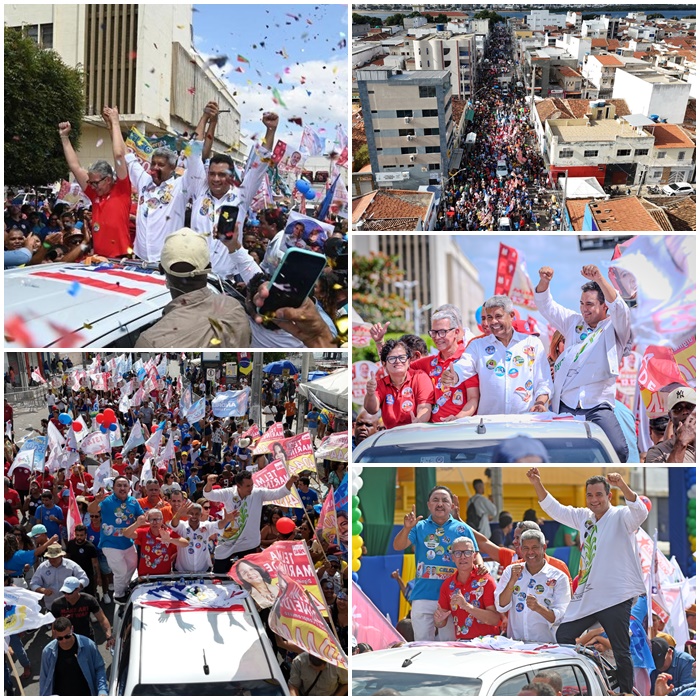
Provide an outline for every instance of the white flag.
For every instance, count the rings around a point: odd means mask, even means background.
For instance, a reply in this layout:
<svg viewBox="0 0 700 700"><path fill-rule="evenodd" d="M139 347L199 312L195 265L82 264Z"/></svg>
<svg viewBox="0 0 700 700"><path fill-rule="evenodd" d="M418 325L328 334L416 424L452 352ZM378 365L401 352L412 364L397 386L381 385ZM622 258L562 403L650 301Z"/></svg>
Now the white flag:
<svg viewBox="0 0 700 700"><path fill-rule="evenodd" d="M143 432L140 422L136 421L132 427L131 431L122 451L125 456L132 450L145 443Z"/></svg>
<svg viewBox="0 0 700 700"><path fill-rule="evenodd" d="M91 493L96 494L100 488L105 486L106 480L111 477L112 469L110 460L107 460L100 464L94 474L94 482Z"/></svg>
<svg viewBox="0 0 700 700"><path fill-rule="evenodd" d="M145 483L145 482L154 478L151 463L151 459L149 458L144 461L141 473L141 478L140 476L141 483Z"/></svg>
<svg viewBox="0 0 700 700"><path fill-rule="evenodd" d="M89 434L83 440L80 447L81 452L90 455L109 453L111 452L109 437L106 433L102 433L100 430Z"/></svg>
<svg viewBox="0 0 700 700"><path fill-rule="evenodd" d="M4 637L24 631L37 629L54 621L54 617L52 613L41 614L40 602L44 596L37 592L13 586L3 588L5 606L4 627Z"/></svg>
<svg viewBox="0 0 700 700"><path fill-rule="evenodd" d="M121 398L119 403L118 410L123 414L128 414L130 406L130 400L128 394L124 393Z"/></svg>
<svg viewBox="0 0 700 700"><path fill-rule="evenodd" d="M65 439L58 428L57 428L53 422L49 421L47 430L48 444L49 449L55 449L59 448L65 444Z"/></svg>
<svg viewBox="0 0 700 700"><path fill-rule="evenodd" d="M36 368L31 374L31 378L35 381L41 384L46 384L47 382L46 381L40 373L38 368Z"/></svg>
<svg viewBox="0 0 700 700"><path fill-rule="evenodd" d="M79 445L84 437L86 437L89 432L87 425L83 416L79 415L75 422L79 423L82 427L79 431L74 431L75 439ZM73 428L70 429L74 430Z"/></svg>

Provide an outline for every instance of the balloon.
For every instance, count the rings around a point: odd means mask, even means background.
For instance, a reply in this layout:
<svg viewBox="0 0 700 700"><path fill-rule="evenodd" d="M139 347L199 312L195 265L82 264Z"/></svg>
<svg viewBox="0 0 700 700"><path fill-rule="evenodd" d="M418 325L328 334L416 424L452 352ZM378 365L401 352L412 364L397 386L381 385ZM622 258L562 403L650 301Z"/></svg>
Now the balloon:
<svg viewBox="0 0 700 700"><path fill-rule="evenodd" d="M116 431L118 427L117 423L113 423L109 425L109 430L113 432L115 432Z"/></svg>
<svg viewBox="0 0 700 700"><path fill-rule="evenodd" d="M352 519L353 521L357 521L359 522L361 520L362 514L359 508L355 507L353 507L352 512Z"/></svg>
<svg viewBox="0 0 700 700"><path fill-rule="evenodd" d="M111 409L106 409L103 414L104 417L107 423L111 424L116 422L116 416L113 410L110 408Z"/></svg>
<svg viewBox="0 0 700 700"><path fill-rule="evenodd" d="M81 423L77 421L73 421L75 422L72 422L72 426L73 430L77 432L82 431L83 427Z"/></svg>
<svg viewBox="0 0 700 700"><path fill-rule="evenodd" d="M354 475L358 476L362 474L363 468L363 466L359 465L355 466L353 466L352 470Z"/></svg>
<svg viewBox="0 0 700 700"><path fill-rule="evenodd" d="M352 498L352 505L353 509L357 509L359 505L359 498L357 495L353 495Z"/></svg>
<svg viewBox="0 0 700 700"><path fill-rule="evenodd" d="M355 537L355 535L360 535L362 531L363 528L362 523L358 522L360 521L354 521L352 525L352 533Z"/></svg>
<svg viewBox="0 0 700 700"><path fill-rule="evenodd" d="M359 571L361 567L361 563L359 559L354 559L352 562L352 571L355 572Z"/></svg>
<svg viewBox="0 0 700 700"><path fill-rule="evenodd" d="M356 475L354 478L354 484L356 487L356 492L358 492L362 489L363 485L363 479L359 476Z"/></svg>
<svg viewBox="0 0 700 700"><path fill-rule="evenodd" d="M157 428L157 426L156 425L152 425L151 430L151 434L154 434L156 432Z"/></svg>
<svg viewBox="0 0 700 700"><path fill-rule="evenodd" d="M483 306L481 306L476 310L475 315L476 321L478 326L481 326L482 322L482 314Z"/></svg>
<svg viewBox="0 0 700 700"><path fill-rule="evenodd" d="M360 583L359 582L359 577L354 571L352 574L352 581L356 584Z"/></svg>
<svg viewBox="0 0 700 700"><path fill-rule="evenodd" d="M100 425L100 432L104 434L107 433L107 427L103 425Z"/></svg>
<svg viewBox="0 0 700 700"><path fill-rule="evenodd" d="M306 180L300 179L296 181L295 186L297 190L303 194L309 186L309 184Z"/></svg>
<svg viewBox="0 0 700 700"><path fill-rule="evenodd" d="M294 521L287 517L283 517L278 519L275 526L278 531L282 534L289 534L294 531L295 527Z"/></svg>
<svg viewBox="0 0 700 700"><path fill-rule="evenodd" d="M104 414L102 413L98 413L95 420L96 420L97 423L101 425L103 423L104 419Z"/></svg>
<svg viewBox="0 0 700 700"><path fill-rule="evenodd" d="M640 495L639 497L641 501L645 506L646 507L648 512L651 512L652 508L652 503L650 499L646 496L644 495Z"/></svg>
<svg viewBox="0 0 700 700"><path fill-rule="evenodd" d="M309 189L307 193L305 195L306 199L310 200L314 200L316 197L316 193L313 189Z"/></svg>
<svg viewBox="0 0 700 700"><path fill-rule="evenodd" d="M61 413L58 418L60 423L64 425L69 425L71 424L73 419L71 415L67 413Z"/></svg>

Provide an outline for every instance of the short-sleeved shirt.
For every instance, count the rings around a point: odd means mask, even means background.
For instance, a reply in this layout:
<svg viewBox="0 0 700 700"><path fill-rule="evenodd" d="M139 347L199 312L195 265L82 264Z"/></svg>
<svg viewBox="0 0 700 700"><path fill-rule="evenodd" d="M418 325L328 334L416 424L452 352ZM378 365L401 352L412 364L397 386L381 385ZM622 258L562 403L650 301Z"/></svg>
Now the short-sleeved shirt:
<svg viewBox="0 0 700 700"><path fill-rule="evenodd" d="M32 475L31 471L28 467L19 466L14 469L12 476L14 487L19 491L28 491Z"/></svg>
<svg viewBox="0 0 700 700"><path fill-rule="evenodd" d="M410 424L417 411L418 406L422 404L432 404L434 396L433 384L430 378L425 372L409 368L404 382L399 388L393 385L388 375L381 378L377 381L376 393L385 427L390 429L399 425Z"/></svg>
<svg viewBox="0 0 700 700"><path fill-rule="evenodd" d="M21 508L21 501L18 492L14 489L10 488L5 491L4 497L5 503L9 503L15 510Z"/></svg>
<svg viewBox="0 0 700 700"><path fill-rule="evenodd" d="M438 423L451 416L457 415L463 409L467 402L467 389L479 387L479 377L475 375L453 388L442 388L441 375L451 362L459 360L464 352L464 345L460 343L456 354L450 358L444 360L440 354L424 357L410 363L413 370L420 370L428 374L434 386L434 402L430 422Z"/></svg>
<svg viewBox="0 0 700 700"><path fill-rule="evenodd" d="M307 414L306 418L310 429L316 429L318 425L319 413L315 411L312 411Z"/></svg>
<svg viewBox="0 0 700 700"><path fill-rule="evenodd" d="M25 565L33 566L35 562L35 552L32 550L18 550L13 554L11 558L4 563L4 571L14 577L22 576Z"/></svg>
<svg viewBox="0 0 700 700"><path fill-rule="evenodd" d="M74 540L69 541L66 547L66 552L69 558L81 566L91 580L94 576L94 569L92 560L98 558L98 551L96 546L87 539L84 543L79 544Z"/></svg>
<svg viewBox="0 0 700 700"><path fill-rule="evenodd" d="M74 628L74 632L94 640L94 635L90 619L90 615L100 612L101 608L96 598L88 593L80 592L78 601L73 605L69 603L64 594L57 598L51 605L51 611L55 618L62 617L67 617L71 622Z"/></svg>
<svg viewBox="0 0 700 700"><path fill-rule="evenodd" d="M456 639L470 639L484 635L497 635L500 627L482 623L462 608L452 610L450 601L453 594L457 591L461 591L467 602L477 608L485 609L496 604L494 595L496 587L494 579L489 574L479 575L474 567L469 578L465 583L458 582L456 572L443 582L440 591L438 602L439 607L445 610L451 610Z"/></svg>
<svg viewBox="0 0 700 700"><path fill-rule="evenodd" d="M415 547L416 573L416 584L411 599L412 601L424 599L437 601L439 596L442 583L456 571L450 552L452 542L458 537L469 537L473 542L475 551L478 551L478 544L471 528L465 523L456 519L451 516L443 525L437 525L431 516L416 523L409 533L408 539Z"/></svg>
<svg viewBox="0 0 700 700"><path fill-rule="evenodd" d="M219 532L218 523L211 521L201 522L198 528L194 529L185 521L180 521L174 531L180 536L189 540L188 547L178 547L175 565L175 570L182 572L205 572L209 570L212 564L208 545L208 541L211 536Z"/></svg>
<svg viewBox="0 0 700 700"><path fill-rule="evenodd" d="M137 529L134 541L140 548L140 554L138 562L138 572L139 576L170 573L177 554L178 547L171 543L166 545L153 535L150 526ZM173 536L177 536L175 532L168 527L168 530Z"/></svg>
<svg viewBox="0 0 700 700"><path fill-rule="evenodd" d="M336 692L339 686L347 684L348 680L346 670L328 663L323 668L320 672L311 665L308 652L303 652L292 661L289 684L299 689L301 695L324 696L331 696Z"/></svg>
<svg viewBox="0 0 700 700"><path fill-rule="evenodd" d="M675 436L667 440L659 443L651 447L646 454L645 463L666 463L675 445ZM696 452L694 443L687 446L684 457L684 463L696 463Z"/></svg>
<svg viewBox="0 0 700 700"><path fill-rule="evenodd" d="M100 549L111 548L125 550L133 546L132 540L122 535L124 529L133 524L139 516L145 512L136 499L130 496L123 501L119 500L116 495L112 494L99 503L102 517L102 526L100 544Z"/></svg>
<svg viewBox="0 0 700 700"><path fill-rule="evenodd" d="M93 239L93 246L95 254L107 257L120 257L127 254L133 244L129 232L129 217L131 205L131 185L129 177L117 179L111 191L106 196L100 197L92 186L87 186L85 193L92 203Z"/></svg>
<svg viewBox="0 0 700 700"><path fill-rule="evenodd" d="M64 518L62 509L57 504L48 509L44 505L40 505L35 512L35 518L38 524L44 525L47 531L47 535L49 538L55 535L60 535L60 523L50 520L50 516L55 516L59 521L63 521Z"/></svg>

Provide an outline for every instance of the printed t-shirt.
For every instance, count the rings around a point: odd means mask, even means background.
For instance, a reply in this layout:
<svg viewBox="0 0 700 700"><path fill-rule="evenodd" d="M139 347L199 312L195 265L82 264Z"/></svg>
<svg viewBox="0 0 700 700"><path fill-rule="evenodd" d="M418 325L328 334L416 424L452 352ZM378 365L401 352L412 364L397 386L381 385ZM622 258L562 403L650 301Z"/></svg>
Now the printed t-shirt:
<svg viewBox="0 0 700 700"><path fill-rule="evenodd" d="M466 523L455 519L451 516L443 525L438 525L429 517L416 523L409 533L408 539L415 547L416 573L416 583L411 597L412 601L424 599L429 600L438 600L442 582L451 576L456 570L450 554L451 543L458 537L469 537L473 542L475 551L478 551L478 545L471 529Z"/></svg>
<svg viewBox="0 0 700 700"><path fill-rule="evenodd" d="M91 185L86 188L85 193L92 203L93 219L93 245L95 254L107 257L120 257L127 254L132 245L132 241L129 232L129 217L131 206L131 185L129 177L117 179L112 189L108 195L101 197Z"/></svg>
<svg viewBox="0 0 700 700"><path fill-rule="evenodd" d="M171 572L178 548L175 544L165 544L154 536L150 527L137 528L134 541L140 548L140 555L138 561L138 572L139 576L159 574L167 574ZM173 530L166 528L172 536L178 536Z"/></svg>
<svg viewBox="0 0 700 700"><path fill-rule="evenodd" d="M217 523L212 521L201 522L198 528L194 529L185 521L180 521L174 531L180 536L189 540L188 547L178 547L175 570L182 572L203 572L209 570L212 564L208 544L209 538L220 531Z"/></svg>
<svg viewBox="0 0 700 700"><path fill-rule="evenodd" d="M62 595L51 604L51 612L55 618L62 617L67 617L73 625L74 629L74 633L82 635L94 640L94 635L89 615L98 613L101 609L97 599L93 596L84 592L80 592L78 601L74 604L69 603L64 594Z"/></svg>
<svg viewBox="0 0 700 700"><path fill-rule="evenodd" d="M45 526L47 531L47 535L49 538L55 535L60 535L60 523L50 520L51 515L57 517L59 521L63 520L64 518L62 509L58 505L54 505L48 510L43 504L36 508L35 517L37 523Z"/></svg>
<svg viewBox="0 0 700 700"><path fill-rule="evenodd" d="M470 639L484 635L495 635L499 633L499 627L485 624L480 622L474 617L461 608L452 609L451 598L454 592L461 591L467 602L477 608L484 609L495 604L495 594L496 585L492 577L488 574L480 576L474 567L468 580L464 583L457 581L457 572L444 581L441 586L438 603L439 607L445 610L451 610L456 639Z"/></svg>
<svg viewBox="0 0 700 700"><path fill-rule="evenodd" d="M129 496L123 502L112 493L100 503L102 522L100 549L111 548L123 550L128 549L133 545L132 540L122 535L123 530L133 524L139 515L145 513L137 500Z"/></svg>
<svg viewBox="0 0 700 700"><path fill-rule="evenodd" d="M157 509L162 513L165 524L171 521L173 516L172 509L170 505L164 502L164 504ZM155 507L148 504L148 497L143 497L145 498L138 499L138 502L145 512Z"/></svg>
<svg viewBox="0 0 700 700"><path fill-rule="evenodd" d="M433 404L434 391L431 379L425 372L408 368L406 380L400 387L395 387L388 375L378 379L376 393L385 427L390 429L399 425L411 424L419 405L424 404Z"/></svg>

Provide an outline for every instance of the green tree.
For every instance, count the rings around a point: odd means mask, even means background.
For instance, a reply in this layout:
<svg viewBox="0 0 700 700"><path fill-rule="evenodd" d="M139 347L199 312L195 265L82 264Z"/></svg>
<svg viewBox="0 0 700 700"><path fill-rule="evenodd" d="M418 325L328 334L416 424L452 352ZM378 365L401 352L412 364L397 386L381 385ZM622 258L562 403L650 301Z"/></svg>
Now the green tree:
<svg viewBox="0 0 700 700"><path fill-rule="evenodd" d="M481 10L474 15L475 19L489 19L489 27L492 28L495 24L499 23L503 23L507 20L504 17L493 11Z"/></svg>
<svg viewBox="0 0 700 700"><path fill-rule="evenodd" d="M442 24L446 24L450 21L447 15L443 13L440 13L436 15L430 15L428 20L432 23Z"/></svg>
<svg viewBox="0 0 700 700"><path fill-rule="evenodd" d="M381 18L363 15L356 13L352 13L352 24L368 24L372 27L382 27L382 22Z"/></svg>
<svg viewBox="0 0 700 700"><path fill-rule="evenodd" d="M353 151L353 172L358 172L366 165L370 162L369 152L367 144L362 144L358 149Z"/></svg>
<svg viewBox="0 0 700 700"><path fill-rule="evenodd" d="M84 104L82 71L66 66L56 52L43 50L31 39L22 36L21 29L5 28L4 36L5 146L5 185L13 187L27 185L35 186L48 184L69 175L57 131L58 122L70 121L73 126L74 147L78 147Z"/></svg>

